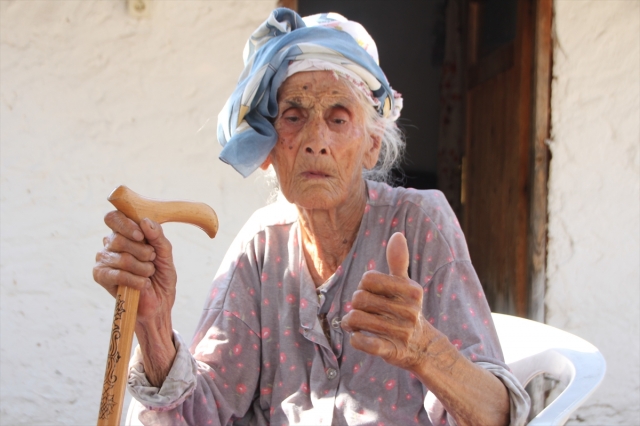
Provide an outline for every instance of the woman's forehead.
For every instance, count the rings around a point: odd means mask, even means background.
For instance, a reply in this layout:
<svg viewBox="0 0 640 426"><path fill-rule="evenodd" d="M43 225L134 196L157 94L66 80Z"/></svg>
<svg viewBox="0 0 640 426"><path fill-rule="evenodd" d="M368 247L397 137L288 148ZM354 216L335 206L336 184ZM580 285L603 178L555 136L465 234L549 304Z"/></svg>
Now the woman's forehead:
<svg viewBox="0 0 640 426"><path fill-rule="evenodd" d="M292 98L306 98L308 97L321 99L326 98L342 98L346 101L357 102L357 96L353 89L345 80L340 78L333 71L312 71L310 72L300 72L288 77L278 90L278 102L288 101Z"/></svg>

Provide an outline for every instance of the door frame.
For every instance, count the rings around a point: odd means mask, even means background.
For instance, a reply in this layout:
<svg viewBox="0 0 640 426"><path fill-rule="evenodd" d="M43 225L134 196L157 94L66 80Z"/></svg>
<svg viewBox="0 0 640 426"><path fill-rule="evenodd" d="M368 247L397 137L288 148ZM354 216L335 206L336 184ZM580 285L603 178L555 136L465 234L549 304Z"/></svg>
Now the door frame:
<svg viewBox="0 0 640 426"><path fill-rule="evenodd" d="M541 322L545 321L546 266L547 254L548 192L548 181L550 154L548 144L550 136L551 93L553 42L553 0L535 0L534 9L534 50L532 102L532 130L530 152L530 177L531 193L528 232L528 264L527 269L529 288L528 318Z"/></svg>

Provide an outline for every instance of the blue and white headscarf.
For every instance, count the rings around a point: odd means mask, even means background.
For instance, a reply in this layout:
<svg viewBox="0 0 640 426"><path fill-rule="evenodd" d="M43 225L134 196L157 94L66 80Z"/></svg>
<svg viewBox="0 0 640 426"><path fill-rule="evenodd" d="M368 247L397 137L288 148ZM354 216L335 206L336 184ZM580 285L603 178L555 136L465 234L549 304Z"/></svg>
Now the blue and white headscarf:
<svg viewBox="0 0 640 426"><path fill-rule="evenodd" d="M297 72L317 70L331 70L348 79L367 94L372 104L381 115L395 120L399 117L402 104L402 97L391 88L378 63L377 49L373 40L361 25L334 13L314 15L303 19L294 11L284 8L278 8L269 17L250 37L244 49L245 67L239 79L239 83L218 117L218 139L223 148L219 159L231 165L245 177L257 169L265 160L277 141L277 134L271 122L278 114L277 91L287 77Z"/></svg>

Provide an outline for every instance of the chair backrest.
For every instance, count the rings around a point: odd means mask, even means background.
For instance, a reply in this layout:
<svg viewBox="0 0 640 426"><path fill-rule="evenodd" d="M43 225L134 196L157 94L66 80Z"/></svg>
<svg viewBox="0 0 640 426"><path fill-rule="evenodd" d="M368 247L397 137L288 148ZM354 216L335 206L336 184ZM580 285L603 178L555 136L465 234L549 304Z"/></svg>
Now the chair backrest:
<svg viewBox="0 0 640 426"><path fill-rule="evenodd" d="M560 381L565 387L563 392L531 421L528 425L563 425L574 411L595 391L603 379L606 369L606 362L597 348L585 340L565 331L540 323L513 316L494 313L492 315L501 344L506 362L521 383L526 386L533 377L545 373Z"/></svg>

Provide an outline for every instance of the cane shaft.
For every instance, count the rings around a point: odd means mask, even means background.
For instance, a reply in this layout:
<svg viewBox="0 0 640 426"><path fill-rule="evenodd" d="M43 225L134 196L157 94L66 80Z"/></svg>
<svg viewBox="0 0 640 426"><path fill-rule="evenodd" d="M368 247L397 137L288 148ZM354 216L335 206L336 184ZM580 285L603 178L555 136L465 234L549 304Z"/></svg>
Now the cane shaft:
<svg viewBox="0 0 640 426"><path fill-rule="evenodd" d="M119 286L117 291L110 342L100 407L98 426L119 426L123 408L123 404L128 373L128 361L130 356L140 291L129 287Z"/></svg>
<svg viewBox="0 0 640 426"><path fill-rule="evenodd" d="M129 287L119 286L117 293L108 355L98 422L97 426L116 426L120 424L128 372L128 366L136 320L140 291ZM124 186L120 186L111 193L108 199L117 209L135 222L139 224L142 219L148 218L158 223L177 222L192 224L204 230L211 239L216 235L218 228L217 216L212 208L203 203L197 203L185 201L167 201L148 199L137 194Z"/></svg>

